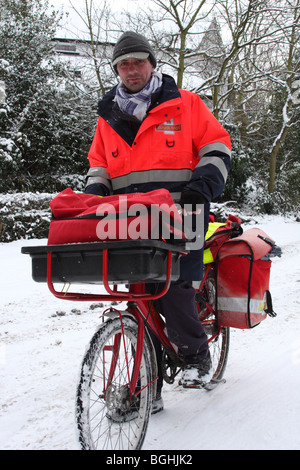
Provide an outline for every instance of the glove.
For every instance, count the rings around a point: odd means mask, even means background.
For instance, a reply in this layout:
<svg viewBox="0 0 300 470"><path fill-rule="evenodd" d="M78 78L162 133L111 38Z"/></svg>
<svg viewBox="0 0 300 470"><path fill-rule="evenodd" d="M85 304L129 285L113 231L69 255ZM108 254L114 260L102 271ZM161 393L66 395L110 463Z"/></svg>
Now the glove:
<svg viewBox="0 0 300 470"><path fill-rule="evenodd" d="M184 211L184 206L187 205L191 205L192 207L192 212L194 212L195 213L197 209L197 205L204 204L206 201L202 194L197 191L196 191L188 189L183 191L181 195L180 204Z"/></svg>

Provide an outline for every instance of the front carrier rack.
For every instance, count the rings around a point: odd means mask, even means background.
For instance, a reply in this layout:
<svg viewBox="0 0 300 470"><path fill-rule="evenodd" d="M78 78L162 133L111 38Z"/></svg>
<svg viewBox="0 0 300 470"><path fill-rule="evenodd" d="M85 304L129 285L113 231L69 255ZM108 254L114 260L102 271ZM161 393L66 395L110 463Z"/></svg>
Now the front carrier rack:
<svg viewBox="0 0 300 470"><path fill-rule="evenodd" d="M153 300L162 296L167 292L170 282L178 279L180 272L180 257L185 254L183 243L177 245L159 240L126 240L122 241L101 242L23 247L21 248L22 253L30 255L32 260L32 277L35 282L47 282L50 291L58 298L70 300L86 300L90 301L99 300ZM59 292L54 287L53 283L86 284L103 284L107 294L93 294L66 292ZM147 294L144 289L144 283L161 282L165 285L160 292L154 295ZM126 284L130 284L129 292L118 290L118 284ZM113 284L112 288L109 284Z"/></svg>

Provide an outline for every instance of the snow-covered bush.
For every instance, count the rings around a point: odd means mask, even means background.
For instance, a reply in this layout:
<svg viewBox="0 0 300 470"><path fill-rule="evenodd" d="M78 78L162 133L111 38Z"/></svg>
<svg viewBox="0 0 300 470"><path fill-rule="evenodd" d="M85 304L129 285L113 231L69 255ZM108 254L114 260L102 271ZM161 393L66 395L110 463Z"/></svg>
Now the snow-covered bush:
<svg viewBox="0 0 300 470"><path fill-rule="evenodd" d="M0 194L0 242L8 242L23 238L47 238L49 225L51 218L51 211L49 205L49 201L56 195L47 193L36 194L30 193L15 193L11 194Z"/></svg>

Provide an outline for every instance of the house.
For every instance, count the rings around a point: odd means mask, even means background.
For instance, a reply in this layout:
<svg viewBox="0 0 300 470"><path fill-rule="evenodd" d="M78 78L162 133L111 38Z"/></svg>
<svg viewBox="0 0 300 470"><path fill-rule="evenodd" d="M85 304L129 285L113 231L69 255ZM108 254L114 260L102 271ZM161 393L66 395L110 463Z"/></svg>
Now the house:
<svg viewBox="0 0 300 470"><path fill-rule="evenodd" d="M88 40L60 38L56 37L51 40L53 41L55 54L58 60L69 63L74 73L73 77L77 82L77 84L81 84L84 88L95 89L99 88L99 81L102 80L105 84L107 89L109 89L113 83L115 76L112 68L110 64L110 57L111 57L114 45L113 43L96 41L92 42Z"/></svg>

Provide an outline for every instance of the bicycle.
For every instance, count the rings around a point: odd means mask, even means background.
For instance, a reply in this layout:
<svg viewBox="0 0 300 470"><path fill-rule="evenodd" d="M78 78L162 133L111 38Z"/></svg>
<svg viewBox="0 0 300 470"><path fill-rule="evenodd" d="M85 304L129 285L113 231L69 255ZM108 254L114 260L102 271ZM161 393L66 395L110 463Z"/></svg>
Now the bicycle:
<svg viewBox="0 0 300 470"><path fill-rule="evenodd" d="M72 210L77 207L73 192L63 192L57 207L66 205L66 213L59 212L53 226L52 235L58 233L52 245L22 248L22 253L30 254L32 261L32 278L38 282L47 282L50 292L59 299L82 301L109 301L128 302L122 310L112 306L103 312L102 323L93 336L83 359L76 397L76 416L79 441L82 449L130 450L141 449L145 438L153 399L156 395L156 382L158 378L158 368L155 350L151 338L151 334L158 338L163 348L162 367L164 381L171 385L185 365L176 348L169 340L163 319L152 303L168 291L171 282L180 278L180 258L185 255L185 236L178 228L173 219L166 222L171 225L174 236L167 243L161 236L162 218L156 227L161 238L155 239L120 240L82 243L69 242L79 235L82 219L87 220L89 230L86 236L90 239L99 219L92 201L87 215L80 212L77 218L69 214L70 198ZM223 376L226 368L230 341L230 328L248 329L256 326L268 317L275 317L269 285L271 258L281 256L281 250L267 234L258 228L251 228L243 232L240 219L230 214L225 223L218 223L211 213L204 246L204 276L200 286L195 292L199 317L207 335L213 367L211 375L203 387L207 391L213 390L218 384L224 382ZM106 293L71 292L69 286L73 284L103 284ZM153 282L163 284L161 290L152 295L148 292L146 285ZM55 290L54 283L69 283L68 289ZM63 237L65 226L70 220L75 222L67 232ZM126 220L127 213L122 206L123 212L115 220ZM147 206L144 216L149 219Z"/></svg>
<svg viewBox="0 0 300 470"><path fill-rule="evenodd" d="M80 444L82 449L130 450L141 449L145 436L151 410L152 398L156 396L157 365L155 352L149 332L150 329L159 339L163 347L163 356L162 367L164 380L169 384L174 383L176 376L184 367L184 362L178 355L175 347L168 338L163 318L154 308L153 301L166 293L172 280L178 278L180 257L184 255L184 247L160 241L135 240L71 245L23 248L21 252L30 254L33 260L33 278L39 282L47 280L50 291L58 298L66 300L91 301L126 301L128 306L122 311L112 306L103 312L103 321L92 338L82 362L76 397L76 417ZM215 310L215 285L214 264L207 265L201 285L196 294L199 316L207 334L213 365L213 373L211 379L205 386L206 390L211 390L221 381L225 370L229 348L229 328L218 325ZM84 277L85 282L94 282L100 277L106 291L104 294L75 293L63 290L60 292L55 289L54 282L61 281L79 282ZM160 292L151 295L146 292L144 284L153 278L164 280L164 287ZM111 286L111 279L117 270L123 282L128 282L128 290L120 290L119 280Z"/></svg>

